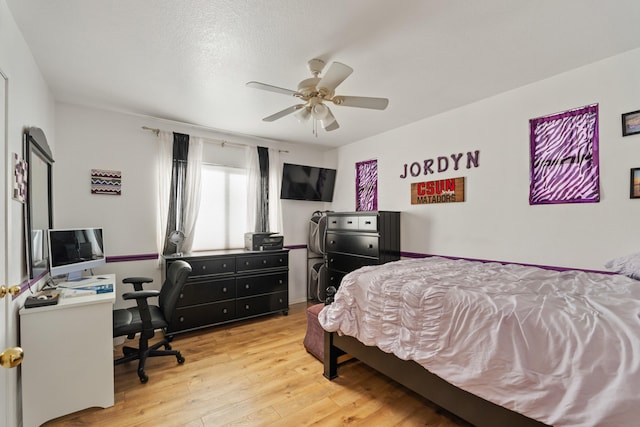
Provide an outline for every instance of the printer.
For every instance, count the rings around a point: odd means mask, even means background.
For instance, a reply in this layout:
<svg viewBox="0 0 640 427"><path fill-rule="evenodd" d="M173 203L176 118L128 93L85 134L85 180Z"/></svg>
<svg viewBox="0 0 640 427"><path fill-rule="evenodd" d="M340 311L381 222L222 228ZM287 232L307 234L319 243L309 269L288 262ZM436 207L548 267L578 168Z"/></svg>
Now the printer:
<svg viewBox="0 0 640 427"><path fill-rule="evenodd" d="M283 236L270 232L247 232L245 235L245 249L251 251L279 250L283 248Z"/></svg>

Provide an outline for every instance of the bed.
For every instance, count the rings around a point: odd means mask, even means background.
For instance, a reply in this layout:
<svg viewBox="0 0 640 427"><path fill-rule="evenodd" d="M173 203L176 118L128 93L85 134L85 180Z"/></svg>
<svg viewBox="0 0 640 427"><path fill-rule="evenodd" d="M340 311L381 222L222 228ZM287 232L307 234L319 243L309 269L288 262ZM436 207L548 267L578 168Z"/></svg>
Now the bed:
<svg viewBox="0 0 640 427"><path fill-rule="evenodd" d="M620 274L605 274L576 270L556 271L522 265L428 257L365 267L345 275L333 302L320 312L318 319L325 332L325 376L331 380L338 375L337 357L344 352L350 354L440 406L477 426L549 425L564 426L615 426L636 425L640 410L640 282Z"/></svg>

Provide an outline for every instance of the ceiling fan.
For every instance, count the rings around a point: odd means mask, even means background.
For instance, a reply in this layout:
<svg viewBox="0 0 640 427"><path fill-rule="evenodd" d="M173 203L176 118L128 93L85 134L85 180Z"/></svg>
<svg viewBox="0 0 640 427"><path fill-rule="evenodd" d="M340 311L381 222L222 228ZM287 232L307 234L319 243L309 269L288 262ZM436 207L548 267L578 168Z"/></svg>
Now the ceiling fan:
<svg viewBox="0 0 640 427"><path fill-rule="evenodd" d="M335 96L335 89L353 72L352 68L339 62L333 62L322 77L320 75L325 65L325 61L318 59L308 60L308 67L313 77L300 81L297 91L253 81L246 83L248 87L289 95L298 98L303 102L290 107L264 118L263 121L271 122L296 112L297 120L304 121L312 118L314 122L314 132L317 136L316 122L320 124L325 131L332 131L339 128L338 123L325 101L332 102L336 105L380 110L384 110L387 106L389 101L385 98L380 98L353 96Z"/></svg>

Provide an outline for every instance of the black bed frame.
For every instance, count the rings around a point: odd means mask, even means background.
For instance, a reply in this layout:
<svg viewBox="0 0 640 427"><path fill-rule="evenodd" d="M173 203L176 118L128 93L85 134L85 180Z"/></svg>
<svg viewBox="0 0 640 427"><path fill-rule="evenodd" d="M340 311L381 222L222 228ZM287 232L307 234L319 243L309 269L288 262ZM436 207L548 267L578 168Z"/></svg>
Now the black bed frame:
<svg viewBox="0 0 640 427"><path fill-rule="evenodd" d="M355 338L325 331L324 340L324 376L331 381L338 376L338 357L344 354L348 354L411 390L449 412L479 427L516 426L520 427L547 426L542 423L488 401L452 385L424 368L416 362L403 360L390 353L386 353L376 347L366 346Z"/></svg>

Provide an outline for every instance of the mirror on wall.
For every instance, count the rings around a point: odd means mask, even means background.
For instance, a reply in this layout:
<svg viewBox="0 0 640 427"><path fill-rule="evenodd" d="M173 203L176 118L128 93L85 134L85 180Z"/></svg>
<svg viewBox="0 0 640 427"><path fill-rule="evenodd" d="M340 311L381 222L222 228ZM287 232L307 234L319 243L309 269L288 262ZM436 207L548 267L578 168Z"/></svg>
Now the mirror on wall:
<svg viewBox="0 0 640 427"><path fill-rule="evenodd" d="M41 276L48 271L48 261L47 230L53 226L52 209L52 166L54 161L44 133L40 128L32 127L26 130L24 136L24 157L28 165L27 190L25 213L25 234L27 266L28 274L31 279Z"/></svg>

